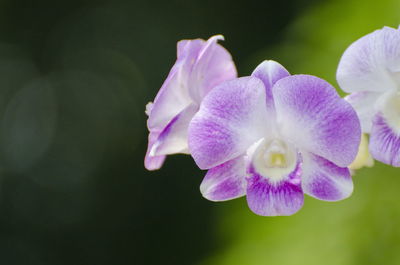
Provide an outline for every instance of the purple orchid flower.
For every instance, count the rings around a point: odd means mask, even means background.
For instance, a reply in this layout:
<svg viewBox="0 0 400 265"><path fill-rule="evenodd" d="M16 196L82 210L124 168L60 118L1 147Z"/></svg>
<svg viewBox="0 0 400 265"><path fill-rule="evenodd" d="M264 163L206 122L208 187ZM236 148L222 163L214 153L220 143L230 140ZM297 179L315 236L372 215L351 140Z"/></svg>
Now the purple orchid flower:
<svg viewBox="0 0 400 265"><path fill-rule="evenodd" d="M396 29L388 27L384 27L383 29L377 30L359 39L349 46L341 58L337 71L337 80L341 88L346 92L351 93L346 99L355 109L360 119L363 133L370 134L369 150L373 158L387 164L400 167L400 29Z"/></svg>
<svg viewBox="0 0 400 265"><path fill-rule="evenodd" d="M249 207L254 213L264 216L291 215L295 213L302 207L305 193L320 200L335 201L346 198L352 193L353 185L348 166L355 158L360 141L361 129L356 113L348 102L339 97L334 88L324 80L308 75L291 75L283 66L273 61L264 61L255 70L250 77L244 77L225 82L214 88L204 99L199 110L189 125L189 150L200 169L209 169L200 187L203 197L213 201L221 201L233 199L246 194Z"/></svg>
<svg viewBox="0 0 400 265"><path fill-rule="evenodd" d="M153 103L149 103L146 107L146 113L149 117L147 123L149 131L148 143L148 147L145 159L145 167L149 170L155 170L161 167L165 159L166 155L178 153L188 154L187 135L188 124L193 116L198 110L201 102L205 95L215 86L224 81L236 78L237 74L236 69L229 52L216 42L219 40L223 40L223 36L217 34L206 41L199 39L178 41L177 50L177 59L168 76L158 93Z"/></svg>

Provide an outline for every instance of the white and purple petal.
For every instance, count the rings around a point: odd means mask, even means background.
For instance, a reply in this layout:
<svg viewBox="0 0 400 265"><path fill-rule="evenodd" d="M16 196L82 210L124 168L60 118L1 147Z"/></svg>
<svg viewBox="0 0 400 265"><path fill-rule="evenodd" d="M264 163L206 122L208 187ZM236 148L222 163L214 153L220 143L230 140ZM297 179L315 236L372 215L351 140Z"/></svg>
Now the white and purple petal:
<svg viewBox="0 0 400 265"><path fill-rule="evenodd" d="M255 213L262 216L287 216L292 215L302 208L304 200L303 190L302 192L300 176L301 172L300 164L298 164L295 170L288 176L278 182L272 181L266 177L261 176L252 170L250 171L251 175L247 180L248 181L247 188L247 200L249 208Z"/></svg>
<svg viewBox="0 0 400 265"><path fill-rule="evenodd" d="M350 103L357 113L360 121L362 132L366 133L370 133L371 129L372 123L373 118L377 111L377 102L381 93L364 91L355 92L345 97L345 100Z"/></svg>
<svg viewBox="0 0 400 265"><path fill-rule="evenodd" d="M371 132L370 137L370 143L369 147L372 155L375 159L387 164L397 167L400 167L400 132L394 130L388 125L387 121L383 118L381 114L377 114L374 118Z"/></svg>
<svg viewBox="0 0 400 265"><path fill-rule="evenodd" d="M187 132L189 121L197 110L202 99L214 86L226 80L235 78L237 74L235 66L230 55L217 41L224 38L219 35L212 37L206 41L200 39L180 41L177 46L177 60L164 83L158 93L153 103L147 105L146 112L149 117L147 123L150 132L148 149L146 154L145 161L146 168L152 169L156 169L160 168L165 158L163 155L178 153L188 153L187 142Z"/></svg>
<svg viewBox="0 0 400 265"><path fill-rule="evenodd" d="M216 35L209 39L201 50L195 62L188 77L188 81L189 93L193 101L200 104L205 95L214 87L224 81L233 79L237 77L237 72L230 53L223 47L216 42L219 40L224 40L223 35Z"/></svg>
<svg viewBox="0 0 400 265"><path fill-rule="evenodd" d="M266 95L267 107L271 112L274 108L273 98L272 91L272 86L279 80L285 77L290 76L290 73L280 64L272 60L266 60L256 67L252 74L252 76L260 79L264 84L266 91Z"/></svg>
<svg viewBox="0 0 400 265"><path fill-rule="evenodd" d="M340 97L332 86L324 80L313 76L305 75L294 75L279 80L273 87L273 93L277 116L277 121L280 126L282 135L291 142L301 151L307 151L323 157L339 166L344 167L349 166L356 156L361 137L360 123L356 113L349 103Z"/></svg>
<svg viewBox="0 0 400 265"><path fill-rule="evenodd" d="M195 61L201 48L204 44L204 41L200 40L186 40L178 43L178 58L156 96L151 110L148 115L149 115L147 123L149 130L162 130L171 120L174 117L192 102L187 86L187 77L192 67L191 61Z"/></svg>
<svg viewBox="0 0 400 265"><path fill-rule="evenodd" d="M200 103L198 98L194 99L191 96L197 89L202 96L216 85L223 81L236 78L236 69L229 52L216 42L219 39L224 39L219 35L210 38L207 42L201 39L185 40L178 42L177 49L177 59L168 76L158 93L154 101L152 109L149 114L148 125L149 129L161 129L165 126L179 113L186 107L194 102L198 104Z"/></svg>
<svg viewBox="0 0 400 265"><path fill-rule="evenodd" d="M207 173L200 186L200 190L203 196L207 199L213 201L223 201L232 199L240 197L246 194L246 170L245 161L243 156L239 156L220 165L210 169Z"/></svg>
<svg viewBox="0 0 400 265"><path fill-rule="evenodd" d="M202 169L208 169L221 164L242 154L254 143L265 135L268 129L268 125L265 100L266 94L264 86L260 79L253 77L243 77L231 81L227 81L216 87L205 97L199 111L196 113L189 126L189 146L190 152L198 166Z"/></svg>
<svg viewBox="0 0 400 265"><path fill-rule="evenodd" d="M350 196L353 190L353 184L350 172L348 168L339 167L324 158L308 153L302 153L303 162L302 165L302 186L304 193L321 200L330 201L336 201L344 199Z"/></svg>
<svg viewBox="0 0 400 265"><path fill-rule="evenodd" d="M189 123L196 112L197 112L198 108L196 105L189 105L171 120L167 125L160 133L157 138L152 147L150 153L153 156L157 156L170 154L177 153L183 153L188 154L188 143L187 139L188 129Z"/></svg>
<svg viewBox="0 0 400 265"><path fill-rule="evenodd" d="M359 39L349 46L342 56L337 71L337 80L341 88L348 93L360 91L369 91L382 92L396 89L399 80L396 81L400 68L400 31L396 29L388 27L384 27L369 34Z"/></svg>

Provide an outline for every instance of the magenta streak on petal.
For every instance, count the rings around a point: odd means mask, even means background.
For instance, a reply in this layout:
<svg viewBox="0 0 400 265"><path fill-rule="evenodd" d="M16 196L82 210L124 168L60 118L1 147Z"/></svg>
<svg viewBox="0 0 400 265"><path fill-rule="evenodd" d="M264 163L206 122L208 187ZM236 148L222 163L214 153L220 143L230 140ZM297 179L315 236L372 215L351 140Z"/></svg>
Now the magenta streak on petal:
<svg viewBox="0 0 400 265"><path fill-rule="evenodd" d="M250 209L256 214L264 216L287 216L296 213L303 205L304 197L300 182L301 168L301 163L298 163L295 170L288 176L284 179L276 183L272 182L266 177L261 176L256 173L251 176L247 179L248 183L247 190L247 201ZM250 172L254 172L252 169Z"/></svg>
<svg viewBox="0 0 400 265"><path fill-rule="evenodd" d="M158 137L150 153L152 155L165 155L179 153L188 153L188 141L187 137L189 123L199 108L195 105L189 105L173 118L161 132Z"/></svg>
<svg viewBox="0 0 400 265"><path fill-rule="evenodd" d="M240 157L228 161L223 164L210 169L207 173L201 184L200 189L203 196L209 200L216 201L223 201L232 199L240 197L245 195L246 187L246 173L244 157L240 155Z"/></svg>
<svg viewBox="0 0 400 265"><path fill-rule="evenodd" d="M336 201L344 199L350 196L353 190L353 185L350 173L348 168L339 167L324 158L311 154L303 154L303 164L302 187L304 192L309 195L318 199L328 201Z"/></svg>
<svg viewBox="0 0 400 265"><path fill-rule="evenodd" d="M372 128L370 136L370 143L369 148L372 155L375 159L387 164L389 164L396 167L400 167L400 135L395 133L388 125L383 117L379 114L377 114L374 119Z"/></svg>
<svg viewBox="0 0 400 265"><path fill-rule="evenodd" d="M171 131L172 126L173 126L178 119L181 114L180 112L179 114L174 117L161 132L158 137L153 146L150 152L151 155L155 155L153 154L156 153L156 150L160 144L161 143L166 139Z"/></svg>
<svg viewBox="0 0 400 265"><path fill-rule="evenodd" d="M218 184L218 185L212 192L207 195L204 196L207 196L210 200L217 201L221 201L233 199L244 195L243 189L241 187L241 183L239 180L231 178L227 178L229 179L226 179L222 182Z"/></svg>
<svg viewBox="0 0 400 265"><path fill-rule="evenodd" d="M340 197L341 191L336 188L333 180L327 177L319 172L315 177L314 181L311 186L310 193L314 195L314 197L319 198L317 199L331 201L336 200L331 198L335 198Z"/></svg>

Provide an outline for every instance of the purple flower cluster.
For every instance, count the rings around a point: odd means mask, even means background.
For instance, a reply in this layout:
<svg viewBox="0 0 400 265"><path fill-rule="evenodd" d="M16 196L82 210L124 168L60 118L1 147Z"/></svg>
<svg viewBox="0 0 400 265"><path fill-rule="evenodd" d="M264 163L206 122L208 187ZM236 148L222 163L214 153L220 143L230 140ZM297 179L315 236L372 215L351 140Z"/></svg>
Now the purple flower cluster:
<svg viewBox="0 0 400 265"><path fill-rule="evenodd" d="M155 170L161 167L167 155L179 153L190 154L200 169L208 170L200 186L202 196L213 201L225 201L246 195L249 208L258 215L267 216L292 215L302 207L305 194L321 200L336 201L349 197L354 189L349 167L357 156L362 132L370 135L369 149L374 158L388 164L400 167L400 29L384 28L364 37L352 44L343 55L337 73L337 78L342 90L352 93L343 100L332 85L317 77L309 75L292 75L280 64L270 59L259 64L250 76L239 77L229 52L216 42L224 39L219 34L206 41L199 39L178 41L177 60L153 102L147 105L149 135L148 148L145 158L145 167L149 170Z"/></svg>

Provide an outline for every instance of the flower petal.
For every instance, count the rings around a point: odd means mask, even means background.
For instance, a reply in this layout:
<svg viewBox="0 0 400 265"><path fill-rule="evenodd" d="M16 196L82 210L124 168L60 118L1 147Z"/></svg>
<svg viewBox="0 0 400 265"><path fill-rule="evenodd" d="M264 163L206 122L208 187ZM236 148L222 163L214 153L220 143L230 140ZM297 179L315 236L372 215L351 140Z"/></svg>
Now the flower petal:
<svg viewBox="0 0 400 265"><path fill-rule="evenodd" d="M178 60L180 59L184 59L188 58L192 59L196 59L201 50L204 46L206 42L202 39L184 39L186 40L182 40L177 43L177 56Z"/></svg>
<svg viewBox="0 0 400 265"><path fill-rule="evenodd" d="M247 191L247 201L250 209L255 213L262 216L287 216L296 213L303 205L304 198L300 182L300 177L299 175L301 171L299 165L286 179L279 182L272 182L267 178L263 177L254 172L251 177L248 178Z"/></svg>
<svg viewBox="0 0 400 265"><path fill-rule="evenodd" d="M239 157L228 161L223 164L210 169L207 173L200 186L201 194L207 199L213 201L223 201L232 199L240 197L245 195L246 189L246 179L245 181L246 173L245 162L243 156L239 156Z"/></svg>
<svg viewBox="0 0 400 265"><path fill-rule="evenodd" d="M149 130L161 130L169 123L171 119L175 116L191 103L191 100L186 86L185 85L185 79L184 72L188 70L183 70L183 68L187 68L185 61L186 57L182 58L178 58L175 64L172 68L167 78L158 92L153 104L151 110L148 114L149 118L147 123ZM194 56L190 55L189 58Z"/></svg>
<svg viewBox="0 0 400 265"><path fill-rule="evenodd" d="M255 69L252 74L253 77L257 77L263 81L266 91L267 107L274 109L273 97L272 92L272 86L279 80L285 77L290 76L290 73L279 63L272 60L265 60L259 65Z"/></svg>
<svg viewBox="0 0 400 265"><path fill-rule="evenodd" d="M194 105L189 105L171 120L168 124L159 135L152 148L150 154L154 156L165 155L169 154L182 153L188 154L188 139L187 141L188 127L189 123L194 115L197 111L198 107Z"/></svg>
<svg viewBox="0 0 400 265"><path fill-rule="evenodd" d="M149 117L147 123L152 139L149 144L145 159L145 166L149 169L156 169L161 166L165 158L156 156L175 153L188 153L187 142L187 130L188 124L197 109L204 95L216 85L226 80L235 78L237 74L235 66L229 53L221 46L216 41L224 38L220 35L212 37L207 41L199 39L179 41L177 47L177 59L168 76L158 93L153 103L149 103L146 107L146 113Z"/></svg>
<svg viewBox="0 0 400 265"><path fill-rule="evenodd" d="M380 92L396 88L396 82L393 73L400 71L400 31L389 27L384 27L383 29L377 30L359 39L349 46L342 56L337 71L337 80L341 88L346 92L367 91L376 91Z"/></svg>
<svg viewBox="0 0 400 265"><path fill-rule="evenodd" d="M294 75L279 80L273 87L273 92L278 122L281 126L282 134L301 150L305 150L325 158L339 166L346 167L353 161L356 156L361 136L360 124L356 113L349 103L339 97L334 88L327 82L317 77L305 75Z"/></svg>
<svg viewBox="0 0 400 265"><path fill-rule="evenodd" d="M194 101L198 104L200 104L202 97L212 88L223 81L235 78L237 74L235 66L229 53L221 45L217 44L217 40L224 38L220 35L211 37L207 42L201 39L185 40L178 42L177 49L177 59L168 76L155 98L152 110L149 114L148 126L150 130L161 129L168 124L173 117Z"/></svg>
<svg viewBox="0 0 400 265"><path fill-rule="evenodd" d="M370 136L370 143L369 147L372 155L375 159L387 164L389 164L396 167L400 167L400 133L393 130L387 123L383 117L379 114L377 114L374 119L372 128Z"/></svg>
<svg viewBox="0 0 400 265"><path fill-rule="evenodd" d="M348 168L342 168L323 158L309 153L302 153L303 161L302 167L303 171L302 176L302 186L304 193L321 200L330 201L336 201L344 199L350 196L353 190L353 184L350 172Z"/></svg>
<svg viewBox="0 0 400 265"><path fill-rule="evenodd" d="M197 165L202 169L208 169L219 165L244 153L248 147L262 137L267 130L265 92L264 84L258 78L250 77L243 77L237 79L225 82L215 88L205 97L199 111L192 120L189 126L189 145L190 151Z"/></svg>
<svg viewBox="0 0 400 265"><path fill-rule="evenodd" d="M349 95L345 97L345 100L350 103L357 113L361 124L362 132L366 133L370 133L371 129L372 123L373 118L377 111L376 106L377 101L380 95L380 93L364 91L359 91L361 92L356 92Z"/></svg>
<svg viewBox="0 0 400 265"><path fill-rule="evenodd" d="M158 137L158 133L150 133L148 139L148 146L147 151L145 157L144 164L146 169L149 170L156 170L160 168L163 164L166 157L164 155L158 156L150 156L150 151L152 148L154 144L154 143Z"/></svg>
<svg viewBox="0 0 400 265"><path fill-rule="evenodd" d="M223 35L216 35L209 39L201 50L194 64L188 80L190 94L192 99L199 104L200 104L205 95L214 87L224 81L233 79L237 77L237 72L230 53L223 47L216 42L219 40L224 40Z"/></svg>

